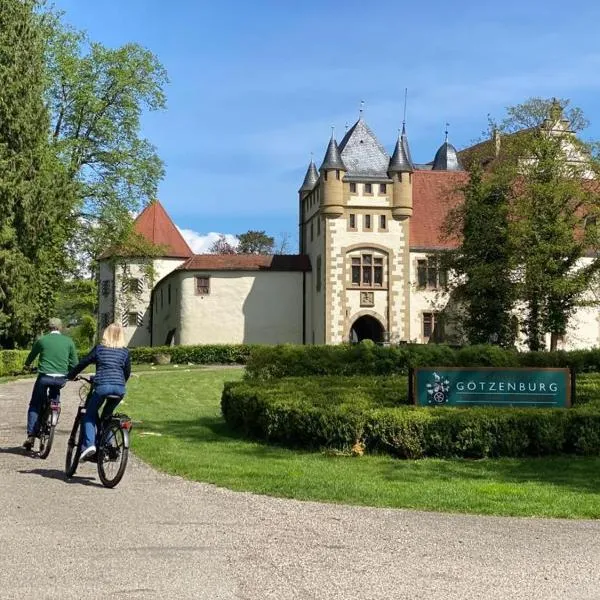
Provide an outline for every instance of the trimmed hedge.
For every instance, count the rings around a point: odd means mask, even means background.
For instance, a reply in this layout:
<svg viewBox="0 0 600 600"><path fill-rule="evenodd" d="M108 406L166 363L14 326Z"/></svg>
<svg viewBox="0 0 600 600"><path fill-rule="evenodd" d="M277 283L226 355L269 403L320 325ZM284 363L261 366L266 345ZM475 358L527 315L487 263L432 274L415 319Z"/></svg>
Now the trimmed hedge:
<svg viewBox="0 0 600 600"><path fill-rule="evenodd" d="M422 366L461 367L492 366L497 367L569 367L580 373L600 372L600 349L550 352L520 352L502 349L495 346L470 346L457 349L442 345L409 345L394 347L387 347L361 343L356 345L312 346L283 345L257 347L252 352L246 368L247 378L264 379L316 375L392 375L407 374L409 368Z"/></svg>
<svg viewBox="0 0 600 600"><path fill-rule="evenodd" d="M329 448L346 451L358 442L367 452L384 453L403 458L444 457L463 457L467 458L537 456L555 454L600 454L600 377L586 379L578 404L570 409L500 408L475 407L467 408L431 408L407 406L407 382L396 378L360 377L343 378L323 377L316 380L287 379L267 382L247 381L226 383L220 405L225 419L231 427L249 436L263 441L310 449Z"/></svg>
<svg viewBox="0 0 600 600"><path fill-rule="evenodd" d="M29 353L27 350L2 350L0 353L0 377L3 376L17 375L23 372L25 361Z"/></svg>
<svg viewBox="0 0 600 600"><path fill-rule="evenodd" d="M216 344L212 345L182 346L147 347L130 348L133 363L154 363L157 355L161 354L170 355L172 364L246 364L251 353L258 346L245 344Z"/></svg>

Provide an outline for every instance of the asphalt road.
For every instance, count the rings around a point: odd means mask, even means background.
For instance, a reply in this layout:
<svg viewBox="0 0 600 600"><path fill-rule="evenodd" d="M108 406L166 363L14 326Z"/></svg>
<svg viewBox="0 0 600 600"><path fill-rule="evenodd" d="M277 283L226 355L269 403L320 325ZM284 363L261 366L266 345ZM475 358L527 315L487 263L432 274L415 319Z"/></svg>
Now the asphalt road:
<svg viewBox="0 0 600 600"><path fill-rule="evenodd" d="M24 438L24 422L31 382L0 385L0 599L120 598L285 600L376 599L545 599L600 599L600 522L494 518L350 507L284 500L233 492L160 474L138 461L132 460L121 484L112 491L101 487L93 464L85 464L70 483L62 475L66 440L76 408L76 383L66 387L55 447L46 461L25 455L19 448Z"/></svg>

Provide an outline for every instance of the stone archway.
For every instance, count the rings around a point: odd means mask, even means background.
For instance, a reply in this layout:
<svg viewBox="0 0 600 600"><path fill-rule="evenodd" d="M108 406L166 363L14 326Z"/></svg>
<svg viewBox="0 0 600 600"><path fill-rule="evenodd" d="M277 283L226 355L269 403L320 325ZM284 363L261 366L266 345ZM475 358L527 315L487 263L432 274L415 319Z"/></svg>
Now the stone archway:
<svg viewBox="0 0 600 600"><path fill-rule="evenodd" d="M350 331L350 341L356 343L365 339L369 339L376 343L380 343L384 341L384 327L380 321L377 318L370 315L363 315L356 320L352 325Z"/></svg>

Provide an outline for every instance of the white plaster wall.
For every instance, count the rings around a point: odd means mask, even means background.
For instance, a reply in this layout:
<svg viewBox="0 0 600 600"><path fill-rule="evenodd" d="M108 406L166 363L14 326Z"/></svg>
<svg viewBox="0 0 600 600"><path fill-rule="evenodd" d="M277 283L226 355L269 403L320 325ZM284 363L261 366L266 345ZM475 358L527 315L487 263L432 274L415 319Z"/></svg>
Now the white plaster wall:
<svg viewBox="0 0 600 600"><path fill-rule="evenodd" d="M146 263L142 260L130 260L125 263L125 271L122 264L117 264L115 268L115 305L114 318L115 322L122 323L122 318L125 313L132 312L138 312L144 316L140 326L125 326L125 341L129 347L150 345L151 338L150 333L151 320L150 315L150 309L151 293L154 285L184 262L182 259L174 259L162 258L153 260L153 280L148 280ZM127 278L138 278L142 280L143 286L141 294L137 295L123 293L122 284L124 273Z"/></svg>
<svg viewBox="0 0 600 600"><path fill-rule="evenodd" d="M180 280L181 327L179 342L184 345L211 343L255 343L270 344L302 342L302 272L226 272L222 271L198 272L182 271L176 275ZM196 294L195 275L210 276L210 293L204 297Z"/></svg>
<svg viewBox="0 0 600 600"><path fill-rule="evenodd" d="M175 335L172 344L178 344L179 342L181 327L181 272L175 272L171 276L164 279L157 285L154 294L152 324L152 345L157 346L166 344L167 335L171 330L175 329ZM171 289L171 302L169 302L169 297L168 290L170 285Z"/></svg>
<svg viewBox="0 0 600 600"><path fill-rule="evenodd" d="M316 213L305 225L305 235L306 253L309 257L312 271L306 274L306 289L305 294L307 299L306 312L306 332L305 337L306 343L312 343L321 344L325 343L325 316L326 312L325 281L327 270L325 243L326 238L325 231L328 219ZM317 260L321 255L321 288L317 292ZM310 235L310 221L313 221L314 235L312 241ZM320 232L317 223L317 219L321 219Z"/></svg>

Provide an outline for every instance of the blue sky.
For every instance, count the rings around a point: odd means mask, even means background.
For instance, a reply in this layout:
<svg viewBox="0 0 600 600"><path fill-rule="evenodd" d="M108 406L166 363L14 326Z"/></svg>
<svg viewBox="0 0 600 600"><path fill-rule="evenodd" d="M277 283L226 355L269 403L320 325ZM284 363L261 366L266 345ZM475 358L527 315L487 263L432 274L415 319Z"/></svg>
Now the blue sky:
<svg viewBox="0 0 600 600"><path fill-rule="evenodd" d="M600 49L597 43L600 3L593 0L564 2L553 0L507 0L501 2L429 0L420 4L386 0L376 2L312 0L233 1L181 0L55 0L55 5L66 12L66 20L106 45L116 46L133 40L152 50L166 67L170 79L167 111L145 115L142 133L155 145L166 164L166 176L159 187L159 197L178 226L186 230L199 250L208 232L240 233L249 229L263 229L279 238L286 233L292 241L289 251L297 251L297 194L312 151L319 165L333 124L339 141L346 125L356 122L361 99L365 101L365 119L390 151L402 120L404 88L409 87L407 127L413 157L418 163L431 160L442 140L446 120L450 123L450 140L460 149L482 135L488 115L501 116L504 108L534 96L571 98L573 104L582 108L592 124L585 135L600 139Z"/></svg>

